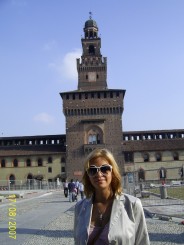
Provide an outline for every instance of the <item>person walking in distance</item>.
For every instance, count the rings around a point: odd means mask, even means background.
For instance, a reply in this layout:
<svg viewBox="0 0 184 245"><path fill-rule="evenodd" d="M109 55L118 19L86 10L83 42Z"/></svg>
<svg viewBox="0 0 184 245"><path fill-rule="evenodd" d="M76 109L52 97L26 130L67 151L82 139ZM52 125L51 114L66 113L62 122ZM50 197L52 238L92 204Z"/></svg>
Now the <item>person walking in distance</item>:
<svg viewBox="0 0 184 245"><path fill-rule="evenodd" d="M79 185L79 190L81 197L81 199L84 199L84 186L82 182L80 180Z"/></svg>
<svg viewBox="0 0 184 245"><path fill-rule="evenodd" d="M77 190L77 196L79 193L79 183L78 179L76 179L75 186Z"/></svg>
<svg viewBox="0 0 184 245"><path fill-rule="evenodd" d="M75 184L73 181L73 179L71 179L71 180L68 184L69 198L69 202L73 202L74 200L75 192L74 194Z"/></svg>
<svg viewBox="0 0 184 245"><path fill-rule="evenodd" d="M68 184L67 180L65 181L63 187L64 185L64 194L67 199L68 195Z"/></svg>
<svg viewBox="0 0 184 245"><path fill-rule="evenodd" d="M75 245L102 245L112 244L127 245L150 245L148 233L142 205L140 199L122 192L121 179L119 168L111 152L106 149L97 149L89 154L84 164L84 172L82 180L84 185L84 190L85 198L76 203L75 207L74 224L74 237Z"/></svg>

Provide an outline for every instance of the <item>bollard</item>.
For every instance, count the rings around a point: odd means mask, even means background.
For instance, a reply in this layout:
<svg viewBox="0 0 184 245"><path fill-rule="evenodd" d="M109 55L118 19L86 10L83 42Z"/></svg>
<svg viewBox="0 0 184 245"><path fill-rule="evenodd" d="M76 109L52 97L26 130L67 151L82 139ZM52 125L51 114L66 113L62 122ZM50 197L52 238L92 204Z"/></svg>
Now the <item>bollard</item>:
<svg viewBox="0 0 184 245"><path fill-rule="evenodd" d="M167 190L166 186L162 185L161 187L160 185L160 195L161 199L166 199L167 197Z"/></svg>

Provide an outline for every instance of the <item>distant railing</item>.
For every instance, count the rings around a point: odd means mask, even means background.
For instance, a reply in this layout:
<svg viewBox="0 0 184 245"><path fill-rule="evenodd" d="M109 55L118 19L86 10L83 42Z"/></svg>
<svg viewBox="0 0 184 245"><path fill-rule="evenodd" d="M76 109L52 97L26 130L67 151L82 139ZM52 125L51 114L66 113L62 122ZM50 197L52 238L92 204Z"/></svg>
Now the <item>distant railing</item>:
<svg viewBox="0 0 184 245"><path fill-rule="evenodd" d="M59 181L51 182L43 180L29 179L27 181L19 180L0 180L0 191L4 191L19 190L48 190L57 189L61 189L63 188L63 184Z"/></svg>

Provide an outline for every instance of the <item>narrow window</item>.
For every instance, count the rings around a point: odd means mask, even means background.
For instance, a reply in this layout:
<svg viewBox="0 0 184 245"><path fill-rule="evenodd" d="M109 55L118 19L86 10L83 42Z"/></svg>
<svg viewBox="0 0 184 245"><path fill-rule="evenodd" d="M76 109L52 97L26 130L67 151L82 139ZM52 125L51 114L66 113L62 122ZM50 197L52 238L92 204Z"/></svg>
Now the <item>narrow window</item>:
<svg viewBox="0 0 184 245"><path fill-rule="evenodd" d="M139 170L138 175L139 181L141 181L145 180L145 172L142 168L140 169Z"/></svg>
<svg viewBox="0 0 184 245"><path fill-rule="evenodd" d="M97 142L97 137L98 136L94 135L92 137L92 144L96 144Z"/></svg>
<svg viewBox="0 0 184 245"><path fill-rule="evenodd" d="M11 189L11 186L15 185L15 177L12 173L12 175L10 175L9 179L10 187Z"/></svg>
<svg viewBox="0 0 184 245"><path fill-rule="evenodd" d="M156 161L161 161L161 154L160 153L156 153Z"/></svg>
<svg viewBox="0 0 184 245"><path fill-rule="evenodd" d="M124 155L125 162L133 162L133 154L130 152L125 152Z"/></svg>
<svg viewBox="0 0 184 245"><path fill-rule="evenodd" d="M95 49L93 45L90 45L89 48L89 54L94 55L95 53Z"/></svg>
<svg viewBox="0 0 184 245"><path fill-rule="evenodd" d="M48 157L48 163L52 163L52 157Z"/></svg>
<svg viewBox="0 0 184 245"><path fill-rule="evenodd" d="M18 167L18 160L16 159L14 159L13 163L13 167Z"/></svg>
<svg viewBox="0 0 184 245"><path fill-rule="evenodd" d="M146 152L143 156L144 162L148 162L149 160L149 156Z"/></svg>
<svg viewBox="0 0 184 245"><path fill-rule="evenodd" d="M179 159L178 153L176 152L174 152L173 155L173 159L176 161L180 160Z"/></svg>
<svg viewBox="0 0 184 245"><path fill-rule="evenodd" d="M61 159L61 163L65 163L65 158L63 156Z"/></svg>
<svg viewBox="0 0 184 245"><path fill-rule="evenodd" d="M38 161L38 165L39 167L44 165L43 164L43 163L41 158L39 158Z"/></svg>
<svg viewBox="0 0 184 245"><path fill-rule="evenodd" d="M3 158L1 161L1 168L5 168L6 166L5 160Z"/></svg>
<svg viewBox="0 0 184 245"><path fill-rule="evenodd" d="M90 134L88 138L88 144L92 144L93 142L93 136Z"/></svg>
<svg viewBox="0 0 184 245"><path fill-rule="evenodd" d="M26 165L27 167L31 167L31 160L29 159L26 160Z"/></svg>

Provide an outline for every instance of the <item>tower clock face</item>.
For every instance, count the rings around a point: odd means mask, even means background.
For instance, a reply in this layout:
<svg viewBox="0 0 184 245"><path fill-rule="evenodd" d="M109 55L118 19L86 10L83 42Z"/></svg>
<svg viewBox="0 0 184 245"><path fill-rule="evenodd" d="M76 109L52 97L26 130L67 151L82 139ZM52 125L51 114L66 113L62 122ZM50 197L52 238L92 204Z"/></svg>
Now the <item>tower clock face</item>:
<svg viewBox="0 0 184 245"><path fill-rule="evenodd" d="M89 72L88 75L88 80L91 82L96 82L96 72Z"/></svg>

